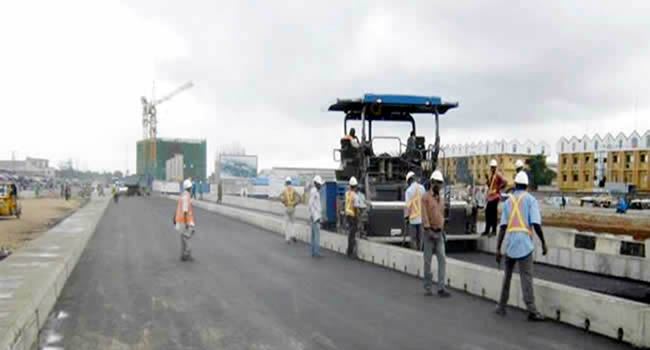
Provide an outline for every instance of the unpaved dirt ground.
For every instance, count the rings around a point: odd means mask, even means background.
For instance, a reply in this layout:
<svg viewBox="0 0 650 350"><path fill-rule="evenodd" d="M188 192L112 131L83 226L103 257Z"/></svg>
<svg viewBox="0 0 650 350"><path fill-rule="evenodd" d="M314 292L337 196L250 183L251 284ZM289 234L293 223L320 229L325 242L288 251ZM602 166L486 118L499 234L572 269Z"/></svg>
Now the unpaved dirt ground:
<svg viewBox="0 0 650 350"><path fill-rule="evenodd" d="M69 201L57 198L40 198L38 199L25 199L21 201L22 207L22 214L20 220L13 217L0 217L0 247L5 247L13 251L21 247L27 242L36 238L64 217L80 207L81 201L73 198Z"/></svg>

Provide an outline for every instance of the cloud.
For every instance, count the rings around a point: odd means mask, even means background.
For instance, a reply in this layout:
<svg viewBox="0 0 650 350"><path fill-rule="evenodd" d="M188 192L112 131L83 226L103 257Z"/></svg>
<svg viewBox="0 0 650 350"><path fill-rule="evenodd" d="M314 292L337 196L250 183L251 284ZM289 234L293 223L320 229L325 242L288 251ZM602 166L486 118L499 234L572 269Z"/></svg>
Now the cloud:
<svg viewBox="0 0 650 350"><path fill-rule="evenodd" d="M6 15L3 29L14 29L8 46L12 57L0 72L11 77L0 83L0 93L18 95L10 109L26 120L37 118L48 131L61 135L73 123L79 135L102 126L101 136L77 136L77 141L94 147L56 146L50 156L60 158L72 153L89 160L90 167L121 167L127 160L134 169L134 143L140 136L138 96L148 93L155 78L157 95L191 79L196 87L160 107L160 136L207 138L210 169L214 152L221 145L237 141L260 156L260 166L285 165L336 166L330 155L342 131L342 115L323 112L336 97L355 97L367 92L427 94L459 101L461 106L443 118L442 142L478 141L489 139L533 139L554 144L561 135L615 132L648 127L642 123L650 108L650 47L649 5L646 1L513 3L503 0L488 3L476 1L336 1L322 2L284 1L190 2L142 0L98 5L69 0L51 5L33 18L33 26L22 25L18 18L27 18L31 3L17 3L24 16ZM20 149L35 150L24 141L30 123L20 124L21 138L11 140ZM38 131L35 136L54 144L59 138ZM419 130L432 136L431 121L425 118ZM32 96L39 96L37 107Z"/></svg>

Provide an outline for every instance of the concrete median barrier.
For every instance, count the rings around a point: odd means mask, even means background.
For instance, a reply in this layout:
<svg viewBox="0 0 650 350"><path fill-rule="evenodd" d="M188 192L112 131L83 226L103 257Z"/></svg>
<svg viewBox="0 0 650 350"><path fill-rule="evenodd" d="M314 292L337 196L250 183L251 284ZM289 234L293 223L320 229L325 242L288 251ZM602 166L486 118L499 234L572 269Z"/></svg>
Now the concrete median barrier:
<svg viewBox="0 0 650 350"><path fill-rule="evenodd" d="M45 322L63 288L95 230L96 226L108 205L109 199L92 199L86 206L85 206L38 238L32 241L0 263L0 350L24 350L33 349L38 339L39 331Z"/></svg>
<svg viewBox="0 0 650 350"><path fill-rule="evenodd" d="M548 318L641 347L650 347L650 309L648 305L542 280L535 279L535 287L536 303L540 311ZM495 301L499 298L503 274L499 269L481 266L453 259L447 259L447 284L454 289ZM423 262L422 253L406 249L358 239L358 255L361 260L421 278ZM196 202L195 206L249 223L272 232L282 234L282 219L263 213L204 202ZM347 247L347 238L343 235L321 230L321 247L344 254ZM519 275L513 275L509 305L523 309L525 307L521 293ZM309 243L309 226L299 221L296 225L298 239ZM562 259L563 253L557 249L553 259ZM437 265L433 258L432 267L435 280Z"/></svg>

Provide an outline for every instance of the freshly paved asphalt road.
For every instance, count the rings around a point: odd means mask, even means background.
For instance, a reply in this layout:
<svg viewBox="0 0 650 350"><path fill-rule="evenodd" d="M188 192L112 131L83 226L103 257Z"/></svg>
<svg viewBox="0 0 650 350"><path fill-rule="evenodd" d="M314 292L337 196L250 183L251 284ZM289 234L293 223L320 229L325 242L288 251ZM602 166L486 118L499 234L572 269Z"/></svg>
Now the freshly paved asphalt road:
<svg viewBox="0 0 650 350"><path fill-rule="evenodd" d="M278 235L196 208L197 234L193 242L196 261L189 263L179 261L180 241L170 225L175 203L159 198L128 198L111 205L67 284L41 336L41 345L68 349L421 349L621 349L629 346L555 322L527 323L523 312L511 309L505 320L493 314L494 303L455 291L451 300L422 296L421 280L326 251L323 259L312 259L305 244L287 245Z"/></svg>

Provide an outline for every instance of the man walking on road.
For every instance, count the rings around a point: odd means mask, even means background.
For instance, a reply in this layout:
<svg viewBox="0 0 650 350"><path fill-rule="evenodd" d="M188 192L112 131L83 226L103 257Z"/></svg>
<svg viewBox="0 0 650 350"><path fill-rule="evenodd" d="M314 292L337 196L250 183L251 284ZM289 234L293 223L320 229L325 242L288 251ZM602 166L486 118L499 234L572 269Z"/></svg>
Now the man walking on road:
<svg viewBox="0 0 650 350"><path fill-rule="evenodd" d="M356 257L356 235L358 228L358 216L360 204L359 203L359 195L357 194L358 184L356 177L351 177L349 181L349 189L345 195L345 214L348 231L348 237L347 256L351 258Z"/></svg>
<svg viewBox="0 0 650 350"><path fill-rule="evenodd" d="M191 198L192 182L188 179L183 182L184 191L179 198L174 219L174 223L178 232L180 233L181 241L181 261L189 261L193 260L189 243L190 238L194 235L195 229L194 230L195 224L192 206Z"/></svg>
<svg viewBox="0 0 650 350"><path fill-rule="evenodd" d="M405 221L407 225L410 238L410 248L417 250L421 250L422 248L421 244L422 228L422 210L421 205L422 201L422 197L426 191L423 186L416 181L415 172L409 171L406 176L408 187L405 192Z"/></svg>
<svg viewBox="0 0 650 350"><path fill-rule="evenodd" d="M321 209L320 189L323 183L322 178L318 175L316 175L313 180L313 186L310 191L309 202L309 206L311 229L311 253L312 257L320 257L320 233L321 215L322 207Z"/></svg>
<svg viewBox="0 0 650 350"><path fill-rule="evenodd" d="M523 297L528 311L528 321L540 321L544 319L535 306L533 283L533 256L534 251L533 228L542 243L542 254L547 255L547 248L541 225L541 213L536 199L526 191L528 184L528 177L524 171L517 173L515 180L515 192L510 195L503 208L497 245L496 261L500 265L502 257L501 248L505 236L506 238L506 251L504 275L501 296L495 312L500 315L506 315L505 307L508 303L511 279L515 264L519 264L520 280Z"/></svg>
<svg viewBox="0 0 650 350"><path fill-rule="evenodd" d="M485 218L486 226L483 235L496 234L497 228L498 205L500 200L500 192L506 186L506 182L501 174L497 170L498 163L495 158L490 161L490 176L488 180L488 188L487 203L485 213Z"/></svg>
<svg viewBox="0 0 650 350"><path fill-rule="evenodd" d="M285 188L281 194L280 198L282 203L285 207L285 219L284 223L285 239L288 244L296 241L294 234L295 208L299 200L299 196L291 185L292 181L290 177L285 178Z"/></svg>
<svg viewBox="0 0 650 350"><path fill-rule="evenodd" d="M422 218L424 229L424 234L422 238L423 246L424 268L424 281L425 295L429 296L433 295L432 290L432 280L433 276L431 269L432 256L435 250L437 261L438 278L437 279L438 290L437 294L441 297L449 297L450 293L446 289L445 285L446 275L446 261L444 223L444 212L445 206L440 191L441 187L444 182L443 174L437 169L431 176L428 190L422 199Z"/></svg>

